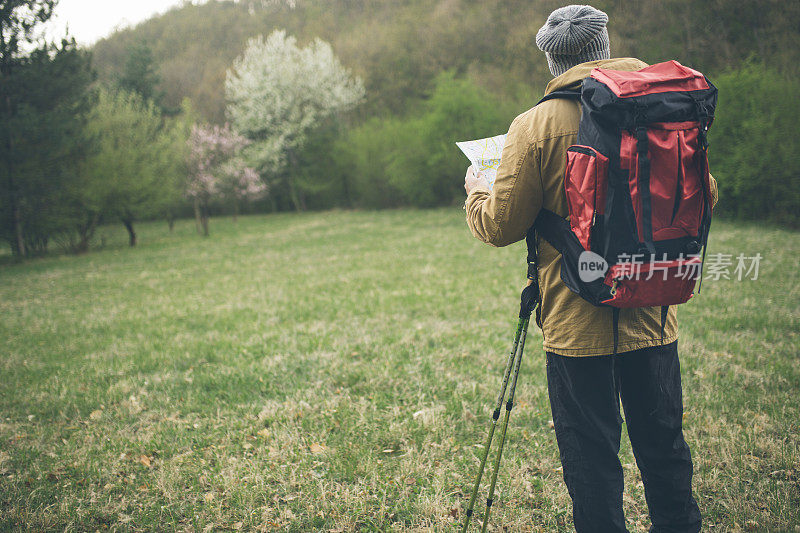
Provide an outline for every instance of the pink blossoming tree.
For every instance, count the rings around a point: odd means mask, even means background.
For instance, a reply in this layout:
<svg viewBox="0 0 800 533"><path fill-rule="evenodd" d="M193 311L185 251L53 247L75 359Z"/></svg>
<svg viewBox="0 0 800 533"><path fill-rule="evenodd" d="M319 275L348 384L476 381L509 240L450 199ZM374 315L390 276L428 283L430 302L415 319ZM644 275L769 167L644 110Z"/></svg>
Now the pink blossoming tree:
<svg viewBox="0 0 800 533"><path fill-rule="evenodd" d="M185 194L193 203L198 232L208 236L209 205L212 201L225 199L233 201L235 214L238 214L239 202L263 196L267 192L267 188L255 170L247 166L240 156L242 149L250 143L245 137L232 130L229 125L222 126L194 125L188 141L189 147L188 176Z"/></svg>

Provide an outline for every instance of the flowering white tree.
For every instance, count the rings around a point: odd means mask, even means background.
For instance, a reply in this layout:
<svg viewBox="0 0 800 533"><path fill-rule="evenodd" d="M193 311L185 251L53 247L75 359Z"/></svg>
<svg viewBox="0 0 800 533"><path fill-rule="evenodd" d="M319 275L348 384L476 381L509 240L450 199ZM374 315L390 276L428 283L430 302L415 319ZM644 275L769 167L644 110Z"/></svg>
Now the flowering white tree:
<svg viewBox="0 0 800 533"><path fill-rule="evenodd" d="M330 45L317 38L305 48L298 47L295 37L287 36L285 30L277 30L265 38L261 36L250 40L244 53L236 60L227 75L226 86L227 112L235 127L253 142L248 149L249 158L262 173L278 176L288 170L287 181L292 200L298 210L306 208L303 193L297 185L296 176L297 153L303 146L310 132L326 118L352 108L364 98L363 81L351 75L334 54Z"/></svg>
<svg viewBox="0 0 800 533"><path fill-rule="evenodd" d="M198 231L208 236L209 203L215 198L224 197L232 198L236 214L238 212L238 203L243 199L260 197L268 190L255 170L246 166L239 154L249 143L248 139L231 129L229 124L222 126L193 126L188 142L189 146L188 177L185 194L193 201Z"/></svg>

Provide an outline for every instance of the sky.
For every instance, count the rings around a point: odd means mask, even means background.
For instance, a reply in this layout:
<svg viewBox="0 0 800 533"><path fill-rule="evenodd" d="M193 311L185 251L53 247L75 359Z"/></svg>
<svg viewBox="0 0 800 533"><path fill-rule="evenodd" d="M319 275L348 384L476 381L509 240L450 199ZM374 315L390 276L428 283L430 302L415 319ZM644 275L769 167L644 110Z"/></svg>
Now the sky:
<svg viewBox="0 0 800 533"><path fill-rule="evenodd" d="M113 32L115 29L134 25L158 13L162 13L174 6L182 4L184 0L59 0L52 19L48 23L46 34L49 40L57 40L64 36L68 27L72 36L82 45L90 45Z"/></svg>

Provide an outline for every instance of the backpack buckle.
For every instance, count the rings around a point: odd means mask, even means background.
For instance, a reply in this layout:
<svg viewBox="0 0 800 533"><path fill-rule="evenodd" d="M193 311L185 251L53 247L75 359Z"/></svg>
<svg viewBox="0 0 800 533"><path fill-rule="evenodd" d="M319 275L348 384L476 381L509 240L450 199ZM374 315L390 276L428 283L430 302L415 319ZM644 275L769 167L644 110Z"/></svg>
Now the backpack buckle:
<svg viewBox="0 0 800 533"><path fill-rule="evenodd" d="M706 119L700 119L699 135L700 147L704 152L707 151L709 145L707 137L708 123Z"/></svg>

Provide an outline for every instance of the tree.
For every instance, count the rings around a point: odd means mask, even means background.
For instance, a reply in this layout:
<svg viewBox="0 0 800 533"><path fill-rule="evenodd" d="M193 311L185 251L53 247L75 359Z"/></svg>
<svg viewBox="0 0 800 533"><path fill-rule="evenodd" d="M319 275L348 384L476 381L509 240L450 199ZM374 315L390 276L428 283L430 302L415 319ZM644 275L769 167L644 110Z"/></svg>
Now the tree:
<svg viewBox="0 0 800 533"><path fill-rule="evenodd" d="M92 149L84 165L84 194L100 212L121 220L129 234L129 245L135 247L137 240L134 223L144 217L159 214L173 189L171 184L180 178L181 164L181 152L176 150L178 132L171 123L162 121L160 112L152 102L144 101L139 95L119 90L101 89L96 107L92 111L86 130L92 144Z"/></svg>
<svg viewBox="0 0 800 533"><path fill-rule="evenodd" d="M176 179L170 181L161 202L160 206L167 221L170 233L174 228L174 224L180 213L185 210L186 198L185 194L186 178L189 172L189 140L192 130L198 119L197 114L188 98L184 98L180 106L180 112L172 120L172 134L173 145L170 149L172 153L176 155L175 162L176 166L175 171Z"/></svg>
<svg viewBox="0 0 800 533"><path fill-rule="evenodd" d="M14 155L15 145L15 136L10 122L17 116L19 106L10 90L12 84L10 79L17 67L26 60L20 56L20 42L31 42L37 25L47 21L51 16L56 0L4 0L0 5L0 78L2 78L3 100L0 104L2 108L3 140L3 155L5 175L3 196L7 198L8 208L13 235L11 242L12 251L15 255L22 256L26 255L25 241L22 223L21 194Z"/></svg>
<svg viewBox="0 0 800 533"><path fill-rule="evenodd" d="M139 42L128 48L128 55L121 75L118 80L118 84L123 90L137 94L145 101L150 101L160 107L163 94L159 89L161 79L158 73L158 67L154 59L151 48L144 42Z"/></svg>
<svg viewBox="0 0 800 533"><path fill-rule="evenodd" d="M0 99L11 112L0 113L0 158L5 164L0 167L0 232L11 243L13 252L21 257L30 253L45 250L51 237L80 222L82 214L72 200L71 194L86 147L82 130L91 102L91 94L87 89L94 79L88 54L77 49L74 42L63 42L59 48L43 47L17 62L13 74L4 78L0 88Z"/></svg>
<svg viewBox="0 0 800 533"><path fill-rule="evenodd" d="M223 126L194 125L188 143L189 148L188 173L185 195L193 201L197 231L208 237L209 206L213 200L232 196L237 207L239 200L264 194L266 189L255 170L246 166L240 156L242 149L250 143L247 139L232 129L228 123Z"/></svg>
<svg viewBox="0 0 800 533"><path fill-rule="evenodd" d="M265 39L261 37L250 40L244 54L235 61L226 81L226 96L228 103L228 115L236 128L254 142L247 152L260 172L274 176L284 176L293 204L297 210L305 210L304 192L296 180L298 151L302 149L310 132L326 119L353 107L365 96L361 79L352 76L341 64L328 43L316 38L307 48L298 48L295 37L287 36L285 31L279 29Z"/></svg>
<svg viewBox="0 0 800 533"><path fill-rule="evenodd" d="M255 170L247 165L242 157L236 156L220 166L219 171L219 188L223 196L231 202L233 207L233 220L237 220L242 202L263 197L269 189Z"/></svg>
<svg viewBox="0 0 800 533"><path fill-rule="evenodd" d="M94 80L89 54L78 49L74 40L62 40L59 45L43 44L30 51L30 47L37 39L38 24L50 18L54 1L15 0L0 3L0 235L10 242L13 254L21 258L31 252L45 250L50 238L67 228L82 225L84 214L72 197L79 163L85 151L82 129L91 101L90 85Z"/></svg>

